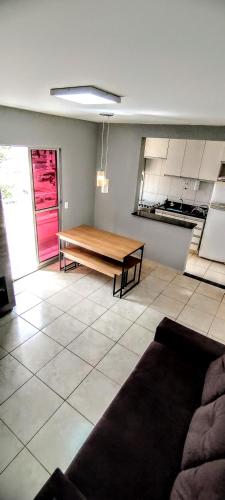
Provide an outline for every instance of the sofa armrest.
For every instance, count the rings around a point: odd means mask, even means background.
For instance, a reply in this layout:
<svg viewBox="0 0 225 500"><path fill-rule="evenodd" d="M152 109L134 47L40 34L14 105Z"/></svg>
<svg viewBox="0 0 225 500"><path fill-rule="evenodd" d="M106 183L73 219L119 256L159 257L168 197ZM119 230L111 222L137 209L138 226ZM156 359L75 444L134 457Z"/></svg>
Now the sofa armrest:
<svg viewBox="0 0 225 500"><path fill-rule="evenodd" d="M209 363L225 353L225 345L222 344L214 340L184 326L168 318L164 318L157 327L154 340L182 353L182 354L190 356L194 359L205 364L209 364Z"/></svg>
<svg viewBox="0 0 225 500"><path fill-rule="evenodd" d="M59 468L57 468L41 489L39 493L35 496L34 500L86 500L86 498L80 491L75 484L70 481L67 476L64 475Z"/></svg>

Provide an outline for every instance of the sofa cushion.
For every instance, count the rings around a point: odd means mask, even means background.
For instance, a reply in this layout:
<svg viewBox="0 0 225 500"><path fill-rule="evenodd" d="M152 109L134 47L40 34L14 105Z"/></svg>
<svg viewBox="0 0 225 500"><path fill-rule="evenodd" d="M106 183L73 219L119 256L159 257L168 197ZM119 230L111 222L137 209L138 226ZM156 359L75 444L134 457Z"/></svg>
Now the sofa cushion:
<svg viewBox="0 0 225 500"><path fill-rule="evenodd" d="M223 394L225 394L225 354L216 359L215 361L211 362L207 371L204 384L202 396L202 405L207 404L212 401L216 399Z"/></svg>
<svg viewBox="0 0 225 500"><path fill-rule="evenodd" d="M59 468L57 468L52 475L47 481L42 488L38 494L33 500L85 500L85 498L78 488L65 476Z"/></svg>
<svg viewBox="0 0 225 500"><path fill-rule="evenodd" d="M225 459L225 394L213 402L205 406L202 406L196 410L191 421L187 435L184 448L182 462L182 469L184 469L198 465L207 461L223 458Z"/></svg>
<svg viewBox="0 0 225 500"><path fill-rule="evenodd" d="M199 366L199 360L193 361L189 356L178 354L173 350L157 342L153 342L143 356L141 360L104 415L94 429L66 472L71 481L74 481L89 500L146 500L150 498L156 500L164 500L169 497L175 478L180 470L183 448L186 436L193 413L200 403L205 374Z"/></svg>
<svg viewBox="0 0 225 500"><path fill-rule="evenodd" d="M218 460L216 461L208 462L198 467L189 469L180 473L177 477L172 489L170 500L224 500L225 496L225 460Z"/></svg>

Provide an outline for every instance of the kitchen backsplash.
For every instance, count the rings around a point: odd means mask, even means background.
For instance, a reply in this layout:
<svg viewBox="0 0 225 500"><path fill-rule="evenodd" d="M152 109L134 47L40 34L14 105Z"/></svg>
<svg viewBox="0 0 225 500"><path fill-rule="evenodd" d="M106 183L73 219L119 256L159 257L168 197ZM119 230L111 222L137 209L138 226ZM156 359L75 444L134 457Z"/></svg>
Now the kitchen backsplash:
<svg viewBox="0 0 225 500"><path fill-rule="evenodd" d="M146 165L144 185L142 200L149 202L163 202L167 197L173 201L178 201L181 197L185 203L200 205L201 204L209 204L212 194L214 183L200 181L198 190L194 190L195 180L176 177L165 176L165 167L166 161L162 159L150 159L146 160Z"/></svg>

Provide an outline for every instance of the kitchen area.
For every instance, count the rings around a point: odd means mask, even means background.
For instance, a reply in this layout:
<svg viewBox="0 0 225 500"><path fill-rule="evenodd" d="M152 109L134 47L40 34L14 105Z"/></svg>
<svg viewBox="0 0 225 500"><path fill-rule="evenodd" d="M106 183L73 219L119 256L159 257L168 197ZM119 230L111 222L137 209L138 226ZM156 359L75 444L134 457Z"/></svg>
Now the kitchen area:
<svg viewBox="0 0 225 500"><path fill-rule="evenodd" d="M159 138L146 138L144 152L144 167L141 174L139 202L136 214L142 217L165 217L168 223L193 225L191 241L187 258L185 272L189 275L200 277L207 281L225 286L225 142L219 141Z"/></svg>

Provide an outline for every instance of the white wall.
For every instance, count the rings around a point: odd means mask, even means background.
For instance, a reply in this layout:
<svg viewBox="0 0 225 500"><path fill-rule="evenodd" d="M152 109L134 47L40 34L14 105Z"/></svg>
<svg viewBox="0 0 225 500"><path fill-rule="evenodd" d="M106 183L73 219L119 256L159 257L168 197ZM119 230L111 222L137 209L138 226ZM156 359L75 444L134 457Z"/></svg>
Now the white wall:
<svg viewBox="0 0 225 500"><path fill-rule="evenodd" d="M199 189L195 191L193 187L196 181L192 179L185 179L176 177L166 176L166 160L158 158L156 159L146 159L144 187L142 199L148 202L164 202L167 197L173 201L179 201L181 197L185 203L198 205L203 204L209 204L211 197L214 184L213 182L205 182L201 181L199 184Z"/></svg>
<svg viewBox="0 0 225 500"><path fill-rule="evenodd" d="M97 124L85 121L77 120L15 109L14 108L0 107L0 145L19 145L35 147L61 148L62 182L62 225L64 229L84 223L93 224L95 174L96 160L97 134ZM63 205L65 201L69 201L69 209L65 210Z"/></svg>
<svg viewBox="0 0 225 500"><path fill-rule="evenodd" d="M108 166L108 175L110 179L109 194L102 194L98 188L96 189L95 208L95 225L101 228L113 231L146 241L145 256L155 259L165 264L173 266L183 271L185 267L188 248L190 241L190 230L177 227L176 232L172 228L176 227L164 223L141 219L131 215L134 209L139 171L140 150L143 137L157 137L214 140L225 140L225 127L184 126L148 125L125 125L113 124L110 130ZM99 147L97 164L99 163L100 153Z"/></svg>

